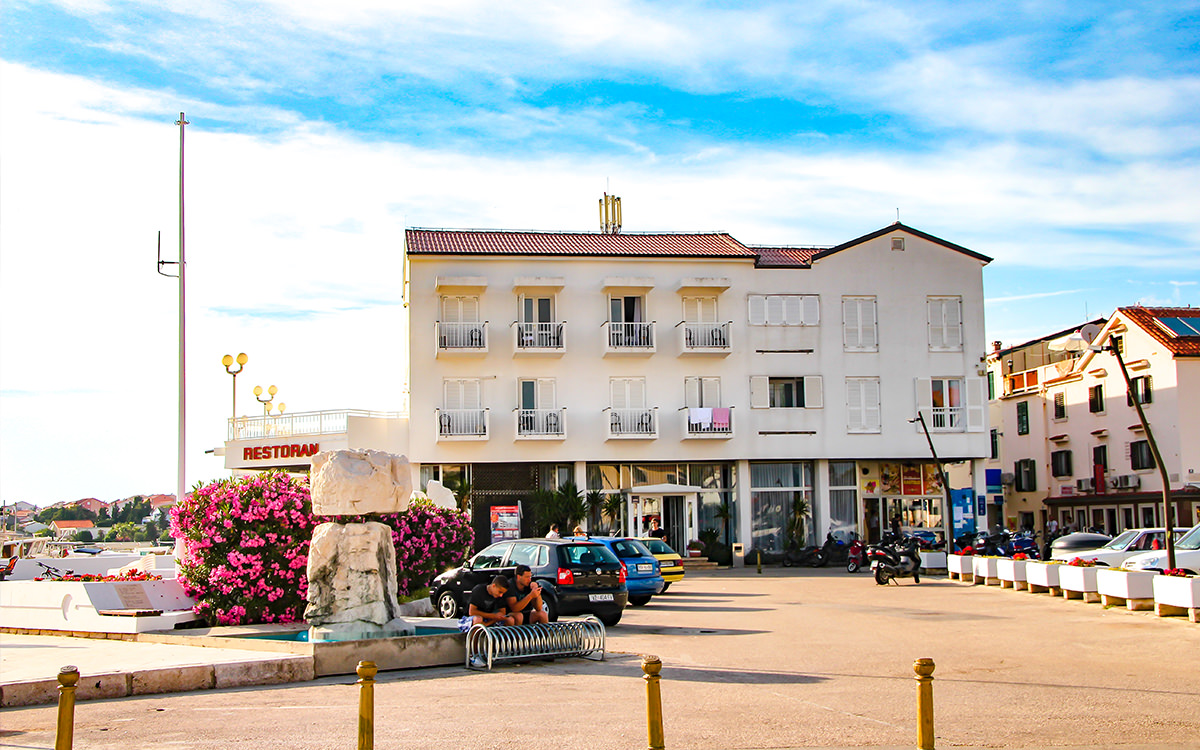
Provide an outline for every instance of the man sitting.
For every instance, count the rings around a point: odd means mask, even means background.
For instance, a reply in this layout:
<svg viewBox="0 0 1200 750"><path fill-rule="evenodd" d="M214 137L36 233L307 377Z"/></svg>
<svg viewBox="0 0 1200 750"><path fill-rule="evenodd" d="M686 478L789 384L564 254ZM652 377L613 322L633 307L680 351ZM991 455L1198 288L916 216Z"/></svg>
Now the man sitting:
<svg viewBox="0 0 1200 750"><path fill-rule="evenodd" d="M517 625L549 622L548 614L544 611L541 595L541 586L537 583L532 581L532 572L530 567L520 563L516 568L515 573L507 592L506 597L507 610L512 613Z"/></svg>
<svg viewBox="0 0 1200 750"><path fill-rule="evenodd" d="M517 623L514 617L506 613L505 600L509 585L508 578L498 575L489 584L479 584L473 588L469 601L468 616L471 620L471 624L481 624L486 626L499 625L513 625Z"/></svg>

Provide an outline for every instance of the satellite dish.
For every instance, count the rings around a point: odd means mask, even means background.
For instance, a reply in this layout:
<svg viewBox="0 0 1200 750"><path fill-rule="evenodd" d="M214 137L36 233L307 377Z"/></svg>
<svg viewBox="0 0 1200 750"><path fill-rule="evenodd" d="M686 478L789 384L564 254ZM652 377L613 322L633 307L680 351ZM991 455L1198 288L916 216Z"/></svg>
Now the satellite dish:
<svg viewBox="0 0 1200 750"><path fill-rule="evenodd" d="M1079 334L1082 339L1089 345L1094 341L1101 331L1101 327L1095 324L1087 324L1080 329Z"/></svg>

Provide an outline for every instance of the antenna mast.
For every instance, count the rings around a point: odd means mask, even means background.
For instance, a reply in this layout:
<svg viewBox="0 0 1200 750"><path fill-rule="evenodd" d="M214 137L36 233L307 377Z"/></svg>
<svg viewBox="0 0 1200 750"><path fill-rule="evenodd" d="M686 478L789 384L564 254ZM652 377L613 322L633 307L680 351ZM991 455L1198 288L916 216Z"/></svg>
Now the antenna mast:
<svg viewBox="0 0 1200 750"><path fill-rule="evenodd" d="M601 232L607 234L619 234L622 226L621 201L620 197L609 195L606 191L603 198L599 202Z"/></svg>

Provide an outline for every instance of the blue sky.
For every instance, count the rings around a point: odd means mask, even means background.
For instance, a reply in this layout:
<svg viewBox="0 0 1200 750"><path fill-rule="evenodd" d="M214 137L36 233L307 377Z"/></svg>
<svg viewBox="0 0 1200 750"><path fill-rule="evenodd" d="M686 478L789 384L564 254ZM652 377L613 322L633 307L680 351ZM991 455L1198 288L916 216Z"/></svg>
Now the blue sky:
<svg viewBox="0 0 1200 750"><path fill-rule="evenodd" d="M988 338L1014 345L1132 303L1198 305L1200 273L1200 2L1085 3L843 2L768 3L342 2L8 2L0 12L0 414L0 499L39 502L169 491L174 484L174 286L152 273L155 232L175 243L179 111L188 114L190 480L220 475L220 461L200 453L222 441L230 387L219 356L244 350L252 357L239 385L239 412L251 413L251 385L277 383L290 412L335 408L402 409L398 254L404 225L594 230L596 200L606 188L623 197L627 230L726 230L745 243L833 245L901 220L996 259L985 271ZM69 455L70 471L53 468Z"/></svg>

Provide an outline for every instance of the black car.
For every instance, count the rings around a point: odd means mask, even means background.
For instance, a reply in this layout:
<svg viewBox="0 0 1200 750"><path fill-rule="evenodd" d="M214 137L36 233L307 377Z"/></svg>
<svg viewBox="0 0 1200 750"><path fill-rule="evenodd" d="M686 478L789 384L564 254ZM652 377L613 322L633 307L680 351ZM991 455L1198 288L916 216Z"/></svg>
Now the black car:
<svg viewBox="0 0 1200 750"><path fill-rule="evenodd" d="M541 584L543 604L550 621L556 621L559 615L594 614L608 627L618 624L628 600L625 572L618 558L604 545L584 540L537 538L502 541L487 547L462 566L438 575L430 585L430 599L440 616L453 618L466 614L470 592L477 584L490 582L495 575L512 577L518 564L528 565L533 573L533 580Z"/></svg>

